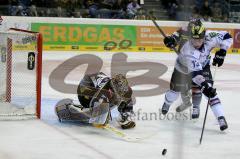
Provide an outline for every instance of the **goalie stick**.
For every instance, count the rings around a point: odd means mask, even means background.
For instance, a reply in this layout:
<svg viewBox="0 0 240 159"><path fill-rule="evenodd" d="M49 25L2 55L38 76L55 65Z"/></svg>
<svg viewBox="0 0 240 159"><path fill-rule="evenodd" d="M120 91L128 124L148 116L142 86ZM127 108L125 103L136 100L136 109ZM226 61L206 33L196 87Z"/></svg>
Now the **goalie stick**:
<svg viewBox="0 0 240 159"><path fill-rule="evenodd" d="M108 131L112 133L116 136L126 141L131 142L136 142L141 140L143 138L132 136L129 135L129 134L122 132L124 131L119 130L116 128L110 125L111 124L99 125L93 124L94 127L97 128L103 129Z"/></svg>
<svg viewBox="0 0 240 159"><path fill-rule="evenodd" d="M105 124L107 125L94 125L94 127L99 128L105 129L106 130L112 133L116 136L124 140L124 141L131 142L138 142L149 138L157 134L158 133L152 133L148 135L140 137L141 136L133 136L126 133L114 127L109 124Z"/></svg>
<svg viewBox="0 0 240 159"><path fill-rule="evenodd" d="M110 113L109 107L105 107L108 109L108 116L104 119L106 120L92 120L93 122L91 124L93 127L103 129L108 131L112 133L116 136L126 141L130 142L134 142L139 141L146 138L134 137L136 136L131 136L116 128L110 125L108 122L111 116ZM95 108L92 108L96 110L94 114L94 118L101 116L101 112L103 112L103 111L99 111L99 109ZM93 113L81 112L82 113L90 118L92 118L92 117ZM84 108L80 105L73 104L73 106L78 108L82 109ZM101 105L100 107L102 107ZM98 110L99 112L97 112ZM92 115L90 115L91 113ZM104 108L104 105L103 106Z"/></svg>

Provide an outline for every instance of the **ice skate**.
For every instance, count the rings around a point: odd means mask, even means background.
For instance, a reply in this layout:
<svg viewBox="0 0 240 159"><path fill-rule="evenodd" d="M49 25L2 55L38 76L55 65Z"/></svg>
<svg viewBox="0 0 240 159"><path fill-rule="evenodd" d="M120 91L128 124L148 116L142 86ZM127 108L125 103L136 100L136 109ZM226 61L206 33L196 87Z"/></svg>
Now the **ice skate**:
<svg viewBox="0 0 240 159"><path fill-rule="evenodd" d="M200 109L198 107L194 107L192 111L192 119L198 119L200 114Z"/></svg>
<svg viewBox="0 0 240 159"><path fill-rule="evenodd" d="M181 112L192 106L192 103L190 102L186 103L183 103L179 106L176 108L176 112Z"/></svg>
<svg viewBox="0 0 240 159"><path fill-rule="evenodd" d="M221 131L223 131L228 128L228 125L226 121L224 116L220 116L219 118L218 116L218 121L220 128Z"/></svg>
<svg viewBox="0 0 240 159"><path fill-rule="evenodd" d="M164 103L162 107L162 114L164 115L168 113L170 106L169 104Z"/></svg>

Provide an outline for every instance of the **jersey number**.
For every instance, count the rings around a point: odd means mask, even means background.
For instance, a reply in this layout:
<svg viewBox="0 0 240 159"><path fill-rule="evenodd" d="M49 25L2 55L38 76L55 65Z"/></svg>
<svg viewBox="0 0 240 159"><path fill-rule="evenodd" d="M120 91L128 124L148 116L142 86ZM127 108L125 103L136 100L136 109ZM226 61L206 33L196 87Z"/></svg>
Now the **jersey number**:
<svg viewBox="0 0 240 159"><path fill-rule="evenodd" d="M199 67L200 66L199 62L195 61L192 61L193 67L194 68Z"/></svg>

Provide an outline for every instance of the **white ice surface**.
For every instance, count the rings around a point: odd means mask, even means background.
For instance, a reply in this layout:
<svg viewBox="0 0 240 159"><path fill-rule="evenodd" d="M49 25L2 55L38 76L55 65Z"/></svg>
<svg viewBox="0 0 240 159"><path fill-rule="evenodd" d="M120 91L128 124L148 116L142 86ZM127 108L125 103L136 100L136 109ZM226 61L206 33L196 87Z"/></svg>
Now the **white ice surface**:
<svg viewBox="0 0 240 159"><path fill-rule="evenodd" d="M240 59L240 55L227 55L224 66L218 69L215 80L215 84L220 98L224 107L225 115L229 125L229 129L225 132L220 131L212 112L209 110L202 146L199 141L206 104L206 99L202 99L201 112L201 118L197 121L172 119L172 116L168 116L170 120L161 118L159 119L145 120L144 115L152 113L158 113L163 103L164 95L148 97L137 97L134 109L141 115L136 117L137 127L131 130L123 130L128 134L142 137L151 136L144 140L134 143L123 141L109 132L88 126L81 125L73 123L59 123L54 112L54 105L59 100L67 97L77 100L76 95L59 93L50 87L48 78L51 71L64 61L77 54L69 53L45 52L43 58L42 106L42 120L14 121L0 121L0 159L98 159L162 159L204 159L238 159L240 156L240 108L239 104L240 94L240 67L239 63ZM168 71L160 78L169 81L171 76L176 55L172 54L158 53L127 53L128 57L128 61L137 62L145 61L162 63L168 67ZM110 75L110 66L112 57L112 53L93 53L104 60L104 66L101 70ZM65 80L77 84L84 74L77 72L71 72L72 77L69 75ZM164 147L168 150L166 156L160 155ZM169 111L175 113L175 105L173 105ZM144 89L148 86L136 87L136 89ZM131 72L130 75L140 74L138 72ZM189 112L187 110L184 115L189 116Z"/></svg>

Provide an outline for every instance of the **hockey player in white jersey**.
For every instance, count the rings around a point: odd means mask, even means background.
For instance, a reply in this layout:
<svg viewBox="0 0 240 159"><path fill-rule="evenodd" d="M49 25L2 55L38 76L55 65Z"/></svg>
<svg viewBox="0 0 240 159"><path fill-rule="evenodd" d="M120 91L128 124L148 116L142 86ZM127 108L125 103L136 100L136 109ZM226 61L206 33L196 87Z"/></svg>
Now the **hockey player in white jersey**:
<svg viewBox="0 0 240 159"><path fill-rule="evenodd" d="M185 43L184 43L180 49L180 53L176 60L174 71L171 78L170 90L166 92L165 97L165 101L162 107L162 113L165 114L169 111L171 104L177 99L178 95L183 94L187 92L194 86L193 92L201 94L202 93L209 98L210 106L215 116L218 120L220 126L220 130L224 130L228 128L227 122L226 122L221 102L216 93L216 89L212 87L213 83L210 68L210 53L213 48L220 48L215 54L212 64L219 67L223 64L227 49L231 46L233 41L230 34L225 31L206 31L203 25L195 25L193 24L190 29L189 40ZM199 106L201 99L198 101L199 105L195 105L193 109L192 116L198 117L200 112Z"/></svg>
<svg viewBox="0 0 240 159"><path fill-rule="evenodd" d="M180 50L185 43L190 37L191 33L191 28L194 24L195 28L196 26L200 27L203 26L203 25L200 19L199 19L194 18L190 20L187 26L184 26L179 29L176 31L171 35L164 38L164 44L169 48L178 46L178 47L179 52ZM192 106L193 106L193 110L192 119L197 118L199 117L199 113L193 113L199 109L194 109L197 108L198 108L201 102L202 97L202 93L199 90L196 85L193 85L191 91L187 92L182 92L181 95L182 100L182 104L177 107L176 110L178 112L184 111L186 109ZM191 103L191 99L192 97L192 101ZM208 72L205 73L208 74Z"/></svg>
<svg viewBox="0 0 240 159"><path fill-rule="evenodd" d="M110 119L111 121L111 109L117 107L120 115L118 119L118 123L119 123L122 129L129 129L135 127L135 122L130 119L133 114L132 90L129 86L126 77L120 74L115 75L113 78L107 76L102 72L91 74L85 75L82 80L81 80L77 90L78 98L81 105L75 105L71 99L64 99L60 101L56 104L56 112L58 117L60 121L69 121L67 120L75 121L79 121L83 123L90 123L99 125L103 125L107 124Z"/></svg>

